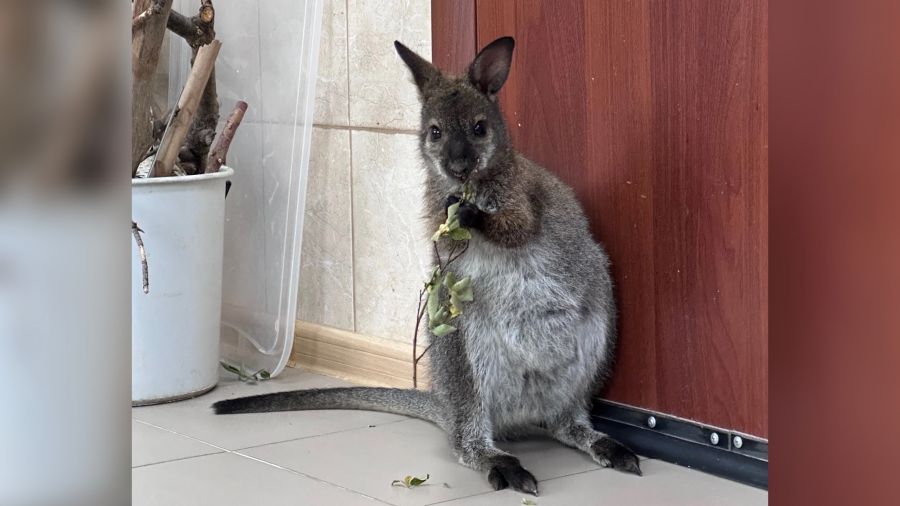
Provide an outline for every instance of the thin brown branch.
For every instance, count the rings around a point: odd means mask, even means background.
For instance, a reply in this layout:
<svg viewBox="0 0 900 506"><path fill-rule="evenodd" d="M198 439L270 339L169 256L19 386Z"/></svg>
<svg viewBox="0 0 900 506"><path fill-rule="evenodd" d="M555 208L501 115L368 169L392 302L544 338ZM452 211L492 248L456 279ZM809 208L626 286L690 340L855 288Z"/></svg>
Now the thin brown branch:
<svg viewBox="0 0 900 506"><path fill-rule="evenodd" d="M467 250L469 246L469 242L467 241L466 240L465 246L456 255L457 256L452 256L452 249L451 252L451 256L449 256L448 260L445 266L445 268L451 264L453 262L462 256Z"/></svg>
<svg viewBox="0 0 900 506"><path fill-rule="evenodd" d="M413 388L417 388L417 377L418 363L430 349L433 344L432 342L423 350L421 354L418 354L417 349L419 330L426 307L423 301L424 289L419 293L419 300L417 312L416 326L413 337ZM438 269L438 279L442 279L449 265L462 256L467 250L469 246L468 240L461 250L457 252L458 243L455 240L451 245L446 263L443 263L436 240L433 243L434 254ZM438 285L433 289L440 289Z"/></svg>
<svg viewBox="0 0 900 506"><path fill-rule="evenodd" d="M438 267L439 271L443 271L443 267L441 261L441 259L437 243L436 241L433 241L433 246L435 258L437 263L438 263Z"/></svg>
<svg viewBox="0 0 900 506"><path fill-rule="evenodd" d="M226 163L226 156L234 137L235 133L241 122L248 107L247 103L243 101L238 101L235 106L224 127L222 132L218 138L215 146L210 152L206 167L206 173L218 172L222 165Z"/></svg>
<svg viewBox="0 0 900 506"><path fill-rule="evenodd" d="M418 363L430 349L433 345L433 343L429 343L429 344L418 357L414 359L414 364L417 365Z"/></svg>
<svg viewBox="0 0 900 506"><path fill-rule="evenodd" d="M455 252L457 248L457 243L456 241L452 241L450 247L450 249L447 256L448 260L447 265L449 265L450 260ZM445 267L446 269L446 264Z"/></svg>
<svg viewBox="0 0 900 506"><path fill-rule="evenodd" d="M142 289L145 294L149 293L149 272L147 259L144 244L140 234L144 231L132 220L132 232L137 245L142 267Z"/></svg>
<svg viewBox="0 0 900 506"><path fill-rule="evenodd" d="M426 290L420 290L418 303L416 324L414 332L412 347L413 349L412 355L413 359L413 388L417 389L417 371L418 359L416 358L417 352L417 343L419 331L426 307L423 303L423 296Z"/></svg>

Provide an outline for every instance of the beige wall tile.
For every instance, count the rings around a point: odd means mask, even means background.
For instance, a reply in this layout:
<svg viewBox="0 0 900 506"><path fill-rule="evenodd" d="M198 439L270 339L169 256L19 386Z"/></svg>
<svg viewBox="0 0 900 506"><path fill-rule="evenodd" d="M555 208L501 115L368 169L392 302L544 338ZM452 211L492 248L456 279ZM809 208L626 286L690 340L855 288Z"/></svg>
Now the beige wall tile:
<svg viewBox="0 0 900 506"><path fill-rule="evenodd" d="M346 0L325 0L322 19L322 35L320 47L316 88L316 101L314 117L314 123L345 126L349 124L348 107L347 19Z"/></svg>
<svg viewBox="0 0 900 506"><path fill-rule="evenodd" d="M298 319L353 331L353 292L350 163L350 131L314 128L313 132L301 257L300 287L298 301Z"/></svg>
<svg viewBox="0 0 900 506"><path fill-rule="evenodd" d="M422 200L424 173L417 149L417 138L413 135L352 131L353 159L353 207L356 332L403 341L410 342L415 321L418 292L422 287L430 261L428 236L422 217Z"/></svg>
<svg viewBox="0 0 900 506"><path fill-rule="evenodd" d="M417 129L419 125L419 108L416 88L412 82L407 69L395 52L392 41L399 40L426 58L431 58L431 2L422 0L349 0L348 16L349 30L350 121L353 126Z"/></svg>

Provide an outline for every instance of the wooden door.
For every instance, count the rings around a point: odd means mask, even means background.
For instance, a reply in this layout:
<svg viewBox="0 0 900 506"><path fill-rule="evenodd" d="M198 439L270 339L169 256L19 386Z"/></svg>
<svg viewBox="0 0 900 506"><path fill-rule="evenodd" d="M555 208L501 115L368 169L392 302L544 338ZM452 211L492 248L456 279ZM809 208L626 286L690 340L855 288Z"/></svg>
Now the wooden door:
<svg viewBox="0 0 900 506"><path fill-rule="evenodd" d="M517 44L510 78L499 97L516 147L572 185L586 210L594 233L611 254L620 308L619 344L615 374L604 395L610 399L767 437L767 267L767 9L765 0L631 0L460 0L433 0L433 55L440 68L461 72L478 49L501 35L513 35Z"/></svg>

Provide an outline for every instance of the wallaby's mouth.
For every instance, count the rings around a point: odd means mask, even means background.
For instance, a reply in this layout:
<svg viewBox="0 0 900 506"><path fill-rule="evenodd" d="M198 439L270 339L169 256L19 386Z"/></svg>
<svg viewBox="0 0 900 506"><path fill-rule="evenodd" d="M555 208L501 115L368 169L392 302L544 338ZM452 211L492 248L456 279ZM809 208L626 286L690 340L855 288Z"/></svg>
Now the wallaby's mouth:
<svg viewBox="0 0 900 506"><path fill-rule="evenodd" d="M469 163L464 162L451 162L446 166L446 171L451 177L462 180L467 179L471 171Z"/></svg>
<svg viewBox="0 0 900 506"><path fill-rule="evenodd" d="M479 159L477 157L475 160L451 161L444 167L444 171L450 178L455 179L463 183L470 179L478 170Z"/></svg>

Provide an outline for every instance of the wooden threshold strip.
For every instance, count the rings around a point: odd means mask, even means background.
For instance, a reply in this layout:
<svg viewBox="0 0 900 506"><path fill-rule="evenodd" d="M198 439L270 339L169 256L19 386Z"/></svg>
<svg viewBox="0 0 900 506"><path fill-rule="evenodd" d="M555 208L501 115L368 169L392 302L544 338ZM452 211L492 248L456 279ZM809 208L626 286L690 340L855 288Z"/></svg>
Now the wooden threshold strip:
<svg viewBox="0 0 900 506"><path fill-rule="evenodd" d="M349 331L298 320L295 326L295 334L292 356L298 367L309 371L339 378L362 385L407 388L412 388L412 344L363 335ZM427 357L419 364L419 389L427 389L429 385Z"/></svg>

